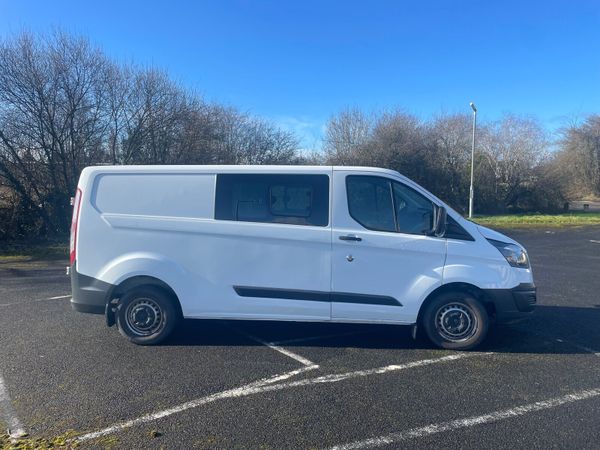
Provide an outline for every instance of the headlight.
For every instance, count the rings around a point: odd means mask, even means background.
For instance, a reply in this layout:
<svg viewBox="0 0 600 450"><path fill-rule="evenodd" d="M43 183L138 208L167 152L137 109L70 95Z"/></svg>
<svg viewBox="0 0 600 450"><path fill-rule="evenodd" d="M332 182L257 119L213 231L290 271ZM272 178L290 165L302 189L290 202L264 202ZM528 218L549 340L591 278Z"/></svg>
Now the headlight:
<svg viewBox="0 0 600 450"><path fill-rule="evenodd" d="M528 257L527 253L524 248L516 244L508 243L503 242L491 239L487 239L493 246L497 248L511 266L521 268L529 268L530 266Z"/></svg>

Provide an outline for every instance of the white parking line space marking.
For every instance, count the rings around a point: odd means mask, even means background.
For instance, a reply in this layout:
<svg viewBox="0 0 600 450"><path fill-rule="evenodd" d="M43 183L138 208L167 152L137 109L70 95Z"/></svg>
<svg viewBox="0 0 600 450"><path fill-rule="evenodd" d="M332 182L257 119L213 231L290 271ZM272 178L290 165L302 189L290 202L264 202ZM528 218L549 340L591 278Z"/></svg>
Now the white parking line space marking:
<svg viewBox="0 0 600 450"><path fill-rule="evenodd" d="M595 243L600 244L600 240L596 240L590 239L591 244L592 243Z"/></svg>
<svg viewBox="0 0 600 450"><path fill-rule="evenodd" d="M62 299L71 298L72 294L67 294L69 295L63 295L47 298L31 300L25 300L21 302L16 302L5 304L0 304L0 307L3 307L21 305L31 303L39 302Z"/></svg>
<svg viewBox="0 0 600 450"><path fill-rule="evenodd" d="M276 375L273 377L265 379L257 383L261 385L267 384L271 384L276 383L280 381L286 380L296 375L300 375L302 373L307 372L310 370L314 370L319 368L319 366L315 365L313 366L305 366L298 369L290 371L292 372L287 372L280 375Z"/></svg>
<svg viewBox="0 0 600 450"><path fill-rule="evenodd" d="M265 342L259 341L268 347L285 355L299 362L307 367L312 366L318 366L308 359L301 356L282 347L275 345L270 344Z"/></svg>
<svg viewBox="0 0 600 450"><path fill-rule="evenodd" d="M67 294L69 295L64 295L52 297L48 298L47 300L54 300L59 299L70 298L71 296L71 294Z"/></svg>
<svg viewBox="0 0 600 450"><path fill-rule="evenodd" d="M226 324L227 327L236 332L245 336L254 341L262 344L299 362L307 367L312 366L319 367L316 364L304 357L286 349L274 344L267 342L262 339L245 332L234 327Z"/></svg>
<svg viewBox="0 0 600 450"><path fill-rule="evenodd" d="M155 413L145 415L136 419L114 425L98 431L85 434L76 438L75 441L82 442L98 438L107 435L119 432L137 425L151 422L213 402L217 400L243 396L248 395L254 390L259 389L264 386L272 385L277 382L286 379L303 372L317 368L315 367L305 367L281 374L259 380L240 387L220 392L201 398Z"/></svg>
<svg viewBox="0 0 600 450"><path fill-rule="evenodd" d="M372 438L332 447L331 450L349 450L370 448L399 443L399 442L428 436L435 434L452 431L484 424L496 422L516 417L535 412L554 408L559 406L584 400L600 396L600 388L580 391L560 397L498 411L487 414L435 424L431 424L423 427L415 428L391 434L381 437Z"/></svg>
<svg viewBox="0 0 600 450"><path fill-rule="evenodd" d="M479 353L474 352L456 354L430 359L420 360L398 365L391 365L373 369L326 375L318 377L269 385L269 379L260 382L256 382L207 396L158 412L145 415L135 419L119 423L101 430L78 436L77 441L82 442L119 432L135 426L151 422L207 404L218 400L244 397L257 394L313 385L333 383L353 379L432 365L440 363L444 363L477 356L491 355L493 353ZM289 372L272 378L286 376L292 372Z"/></svg>
<svg viewBox="0 0 600 450"><path fill-rule="evenodd" d="M14 412L7 388L2 375L0 375L0 413L2 418L9 428L8 433L11 439L16 439L25 436L26 433L22 424Z"/></svg>
<svg viewBox="0 0 600 450"><path fill-rule="evenodd" d="M283 345L300 343L313 341L334 338L339 337L343 337L362 334L366 334L368 331L353 331L351 332L347 332L343 333L314 336L297 338L278 341L270 342L271 345Z"/></svg>

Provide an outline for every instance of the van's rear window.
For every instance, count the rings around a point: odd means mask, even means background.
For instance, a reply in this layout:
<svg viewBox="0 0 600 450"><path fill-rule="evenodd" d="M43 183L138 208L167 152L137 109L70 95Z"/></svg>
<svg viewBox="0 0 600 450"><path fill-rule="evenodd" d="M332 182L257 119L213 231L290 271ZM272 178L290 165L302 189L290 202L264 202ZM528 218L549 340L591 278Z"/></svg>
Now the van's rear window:
<svg viewBox="0 0 600 450"><path fill-rule="evenodd" d="M329 179L328 175L264 174L218 174L217 179L215 209L215 219L221 220L278 223L314 226L327 226L329 222Z"/></svg>

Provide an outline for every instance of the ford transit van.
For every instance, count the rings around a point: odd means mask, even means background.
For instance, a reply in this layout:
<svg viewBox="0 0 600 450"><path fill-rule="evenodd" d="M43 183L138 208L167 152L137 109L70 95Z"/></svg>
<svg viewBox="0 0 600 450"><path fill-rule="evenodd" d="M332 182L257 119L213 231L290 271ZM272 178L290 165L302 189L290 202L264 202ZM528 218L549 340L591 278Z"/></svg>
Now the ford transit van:
<svg viewBox="0 0 600 450"><path fill-rule="evenodd" d="M122 335L137 344L155 344L167 338L183 318L302 321L411 325L419 327L436 346L451 349L472 349L482 342L493 322L514 321L535 308L536 293L527 251L511 238L466 220L425 189L396 172L377 168L316 166L105 166L84 168L75 194L70 247L71 305L77 311L104 315L109 326L115 323Z"/></svg>

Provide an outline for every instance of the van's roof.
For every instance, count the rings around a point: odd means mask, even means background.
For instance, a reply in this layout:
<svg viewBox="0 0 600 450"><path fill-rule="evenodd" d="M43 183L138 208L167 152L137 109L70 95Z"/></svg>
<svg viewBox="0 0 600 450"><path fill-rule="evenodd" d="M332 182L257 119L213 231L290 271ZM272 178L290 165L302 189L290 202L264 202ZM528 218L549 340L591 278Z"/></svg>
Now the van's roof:
<svg viewBox="0 0 600 450"><path fill-rule="evenodd" d="M97 175L116 173L126 174L139 173L155 173L208 174L231 173L268 173L275 174L279 173L302 174L330 174L334 171L342 171L371 172L375 174L385 174L402 180L417 189L422 191L439 202L443 202L410 179L396 171L382 168L358 166L345 166L283 165L104 165L100 166L90 166L83 169L79 181L79 186L84 187Z"/></svg>
<svg viewBox="0 0 600 450"><path fill-rule="evenodd" d="M117 172L136 173L155 173L159 172L178 173L283 173L328 173L339 170L384 173L397 176L398 172L392 170L373 167L345 166L271 165L120 165L116 166L112 165L104 166L91 166L84 169L82 173L82 178L101 173L113 173Z"/></svg>

